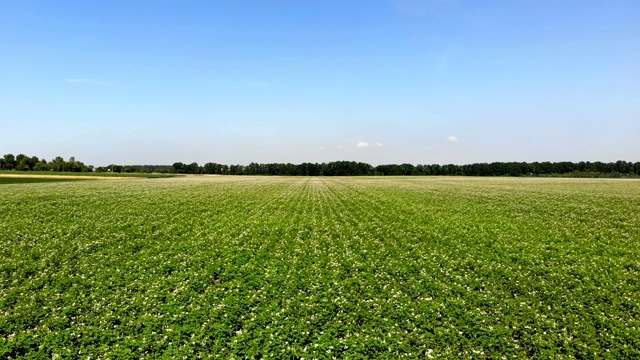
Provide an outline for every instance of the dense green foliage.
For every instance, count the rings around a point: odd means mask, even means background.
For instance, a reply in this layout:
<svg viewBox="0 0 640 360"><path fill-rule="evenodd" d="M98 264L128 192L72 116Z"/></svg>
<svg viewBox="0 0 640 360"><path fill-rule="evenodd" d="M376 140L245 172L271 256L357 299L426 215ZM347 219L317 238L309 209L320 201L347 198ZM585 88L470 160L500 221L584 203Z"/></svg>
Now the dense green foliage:
<svg viewBox="0 0 640 360"><path fill-rule="evenodd" d="M173 172L185 174L255 175L306 176L361 176L365 175L426 176L440 176L444 175L465 176L555 176L560 175L568 177L638 177L640 173L640 162L634 163L623 161L618 161L614 163L593 162L581 162L577 163L567 162L535 162L531 163L521 162L508 162L480 163L465 165L440 165L436 164L428 165L397 164L372 166L365 163L349 161L340 161L325 163L280 164L276 163L264 164L252 163L246 166L240 165L224 165L210 162L201 167L196 163L186 164L178 162L173 164Z"/></svg>
<svg viewBox="0 0 640 360"><path fill-rule="evenodd" d="M640 358L640 182L632 180L589 180L502 178L362 178L186 177L174 179L15 185L0 186L0 358L198 358L266 357L275 358L438 358L519 357Z"/></svg>
<svg viewBox="0 0 640 360"><path fill-rule="evenodd" d="M531 163L521 162L500 162L459 165L450 164L444 165L435 164L429 165L396 164L372 166L366 163L350 161L340 161L324 163L304 163L300 164L282 163L270 163L266 164L252 163L248 165L227 165L209 162L202 166L195 162L188 164L177 162L172 165L111 165L104 167L85 166L82 162L78 162L72 157L68 163L59 157L49 163L36 157L30 158L22 154L15 157L11 154L6 154L0 161L0 170L87 172L94 171L98 173L161 173L239 175L304 176L371 176L376 175L391 176L440 176L444 175L465 176L553 176L594 178L592 177L633 178L640 177L640 162L618 161L614 163L594 162L535 162Z"/></svg>
<svg viewBox="0 0 640 360"><path fill-rule="evenodd" d="M115 173L168 173L172 172L172 166L166 165L117 165L113 164L105 167L98 167L94 170L99 173L108 173L106 172Z"/></svg>
<svg viewBox="0 0 640 360"><path fill-rule="evenodd" d="M159 173L168 173L172 168L171 166L153 165L110 165L106 167L99 167L95 168L91 165L86 166L83 162L77 161L72 156L69 161L65 161L60 155L48 163L45 159L39 159L37 156L29 157L23 154L15 156L12 154L5 154L0 160L0 171L5 171L9 170L18 171L51 172L61 172L84 173L88 172L107 173L140 173L145 174L158 172Z"/></svg>
<svg viewBox="0 0 640 360"><path fill-rule="evenodd" d="M45 159L39 159L37 156L29 157L23 154L15 156L12 154L5 154L0 160L0 170L34 171L45 171L68 172L88 172L93 171L93 166L87 166L83 163L75 160L72 156L69 161L64 161L63 157L57 157L48 163Z"/></svg>

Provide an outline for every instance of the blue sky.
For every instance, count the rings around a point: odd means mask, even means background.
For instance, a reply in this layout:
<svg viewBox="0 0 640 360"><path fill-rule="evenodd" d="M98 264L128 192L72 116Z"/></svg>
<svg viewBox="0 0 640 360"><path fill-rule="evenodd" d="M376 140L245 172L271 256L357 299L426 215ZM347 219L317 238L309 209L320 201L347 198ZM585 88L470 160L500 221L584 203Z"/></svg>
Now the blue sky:
<svg viewBox="0 0 640 360"><path fill-rule="evenodd" d="M469 1L441 0L333 1L282 0L239 1L98 1L19 1L3 1L0 13L0 153L23 153L46 158L74 156L87 164L170 164L174 162L222 163L364 161L375 165L386 163L464 163L502 161L640 161L640 1L544 1Z"/></svg>

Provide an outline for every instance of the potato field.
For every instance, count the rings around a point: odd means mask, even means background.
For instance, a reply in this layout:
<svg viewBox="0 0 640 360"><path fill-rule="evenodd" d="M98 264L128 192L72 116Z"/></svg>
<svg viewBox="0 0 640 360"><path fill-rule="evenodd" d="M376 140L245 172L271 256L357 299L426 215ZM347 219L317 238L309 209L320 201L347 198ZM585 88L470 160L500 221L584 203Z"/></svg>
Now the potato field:
<svg viewBox="0 0 640 360"><path fill-rule="evenodd" d="M62 359L255 358L291 359L456 358L640 358L640 180L422 177L356 177L346 178L193 176L175 178L0 184L0 358Z"/></svg>

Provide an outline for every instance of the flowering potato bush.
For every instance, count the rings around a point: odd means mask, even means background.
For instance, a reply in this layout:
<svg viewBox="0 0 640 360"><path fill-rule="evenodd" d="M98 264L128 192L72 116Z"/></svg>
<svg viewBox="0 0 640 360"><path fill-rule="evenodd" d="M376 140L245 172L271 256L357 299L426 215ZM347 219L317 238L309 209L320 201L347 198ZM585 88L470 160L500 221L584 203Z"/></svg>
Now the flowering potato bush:
<svg viewBox="0 0 640 360"><path fill-rule="evenodd" d="M0 358L306 358L565 358L640 358L640 181L502 178L327 178L201 177L126 181L99 181L35 184L8 184L0 186Z"/></svg>

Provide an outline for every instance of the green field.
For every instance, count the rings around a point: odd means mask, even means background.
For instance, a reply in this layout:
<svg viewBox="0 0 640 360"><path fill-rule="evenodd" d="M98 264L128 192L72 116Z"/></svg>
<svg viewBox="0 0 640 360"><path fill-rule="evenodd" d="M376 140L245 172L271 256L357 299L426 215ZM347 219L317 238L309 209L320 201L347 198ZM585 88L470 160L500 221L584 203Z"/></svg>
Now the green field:
<svg viewBox="0 0 640 360"><path fill-rule="evenodd" d="M93 181L0 186L0 358L305 358L612 358L640 358L640 180L419 177L415 178L289 178L220 176L145 180Z"/></svg>
<svg viewBox="0 0 640 360"><path fill-rule="evenodd" d="M28 176L63 176L86 177L121 177L144 178L167 178L176 177L182 175L172 174L144 173L122 173L100 172L67 172L45 171L27 171L5 170L0 170L0 175L18 175L27 177Z"/></svg>
<svg viewBox="0 0 640 360"><path fill-rule="evenodd" d="M36 177L32 176L14 177L4 177L0 176L0 185L11 184L16 184L39 183L63 182L70 181L81 181L84 179L74 179L56 178ZM89 177L87 180L91 180Z"/></svg>

